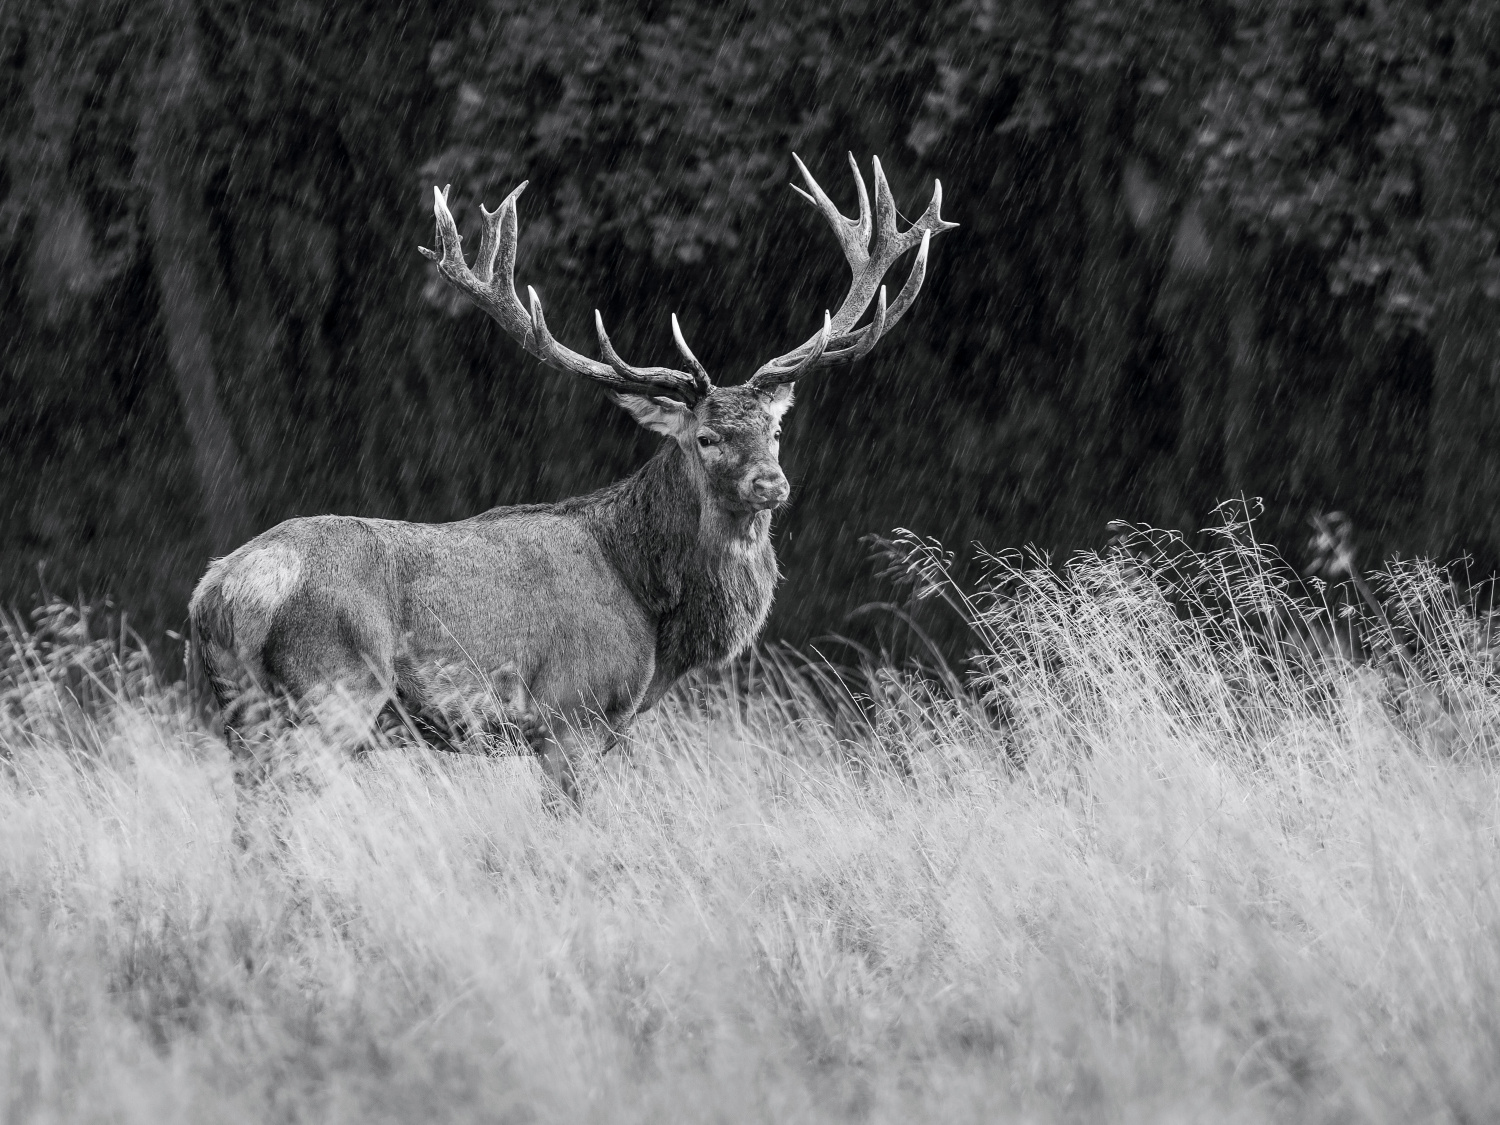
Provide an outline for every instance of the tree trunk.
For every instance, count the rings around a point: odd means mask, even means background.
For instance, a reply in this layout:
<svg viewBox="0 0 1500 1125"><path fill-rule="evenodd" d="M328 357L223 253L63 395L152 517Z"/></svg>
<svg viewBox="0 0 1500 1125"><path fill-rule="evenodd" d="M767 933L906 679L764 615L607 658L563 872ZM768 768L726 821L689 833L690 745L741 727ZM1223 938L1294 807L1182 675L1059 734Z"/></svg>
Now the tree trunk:
<svg viewBox="0 0 1500 1125"><path fill-rule="evenodd" d="M1259 334L1261 309L1253 278L1245 275L1254 267L1237 254L1227 265L1232 272L1228 287L1228 380L1225 397L1223 425L1223 440L1226 498L1240 495L1250 488L1250 466L1256 429L1256 402L1262 375Z"/></svg>
<svg viewBox="0 0 1500 1125"><path fill-rule="evenodd" d="M1130 347L1126 294L1130 230L1121 207L1121 145L1117 125L1121 78L1112 72L1100 77L1084 110L1080 178L1087 241L1081 278L1084 290L1082 327L1085 333L1085 374L1079 399L1108 414L1118 398Z"/></svg>
<svg viewBox="0 0 1500 1125"><path fill-rule="evenodd" d="M1086 241L1081 267L1075 328L1082 340L1081 368L1073 388L1081 426L1075 441L1075 462L1069 489L1072 499L1067 508L1082 522L1079 532L1097 531L1121 501L1119 459L1112 448L1117 440L1125 372L1131 349L1129 276L1131 231L1120 200L1123 147L1118 123L1124 75L1111 70L1097 77L1082 108L1079 185Z"/></svg>
<svg viewBox="0 0 1500 1125"><path fill-rule="evenodd" d="M1486 570L1500 561L1500 304L1485 294L1479 271L1492 248L1483 244L1469 208L1473 183L1472 146L1483 141L1469 121L1449 122L1430 149L1425 170L1429 217L1433 226L1436 302L1430 333L1433 361L1433 384L1429 414L1425 497L1428 522L1426 547L1442 559L1461 549L1475 552Z"/></svg>
<svg viewBox="0 0 1500 1125"><path fill-rule="evenodd" d="M139 178L147 196L147 225L170 366L189 435L211 553L220 556L241 543L250 530L247 492L238 449L219 397L210 320L213 295L217 292L215 273L206 259L213 245L209 221L192 173L191 147L193 106L201 85L194 16L189 3L169 3L163 24L174 37L157 66L143 104L137 151Z"/></svg>

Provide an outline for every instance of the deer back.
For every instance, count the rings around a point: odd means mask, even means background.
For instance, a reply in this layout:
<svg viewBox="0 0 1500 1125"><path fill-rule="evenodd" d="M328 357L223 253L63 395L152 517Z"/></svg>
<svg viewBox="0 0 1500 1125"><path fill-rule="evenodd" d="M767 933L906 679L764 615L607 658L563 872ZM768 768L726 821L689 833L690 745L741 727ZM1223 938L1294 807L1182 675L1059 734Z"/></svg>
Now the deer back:
<svg viewBox="0 0 1500 1125"><path fill-rule="evenodd" d="M371 678L420 705L437 684L482 691L495 669L510 669L543 707L562 713L627 711L649 682L655 667L656 627L587 527L576 515L543 509L502 509L488 517L437 525L331 516L287 520L214 565L196 590L191 608L213 665L231 662L261 685L301 697L334 683L357 685Z"/></svg>

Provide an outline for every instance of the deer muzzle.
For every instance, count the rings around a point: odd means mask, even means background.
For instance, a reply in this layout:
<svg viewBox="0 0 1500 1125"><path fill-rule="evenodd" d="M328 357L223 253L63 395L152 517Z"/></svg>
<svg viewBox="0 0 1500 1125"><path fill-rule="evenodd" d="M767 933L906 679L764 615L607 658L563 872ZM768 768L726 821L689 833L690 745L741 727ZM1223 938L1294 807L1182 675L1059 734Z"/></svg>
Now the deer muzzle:
<svg viewBox="0 0 1500 1125"><path fill-rule="evenodd" d="M785 476L778 468L773 471L758 473L749 483L749 497L758 509L774 508L786 501L790 491L789 484Z"/></svg>

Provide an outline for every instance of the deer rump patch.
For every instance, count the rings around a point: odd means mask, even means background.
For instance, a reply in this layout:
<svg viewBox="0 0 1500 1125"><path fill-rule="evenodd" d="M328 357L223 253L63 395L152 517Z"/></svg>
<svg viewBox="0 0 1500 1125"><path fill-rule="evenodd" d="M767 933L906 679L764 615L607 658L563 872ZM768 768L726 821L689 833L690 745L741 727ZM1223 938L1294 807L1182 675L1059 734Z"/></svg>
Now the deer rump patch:
<svg viewBox="0 0 1500 1125"><path fill-rule="evenodd" d="M253 549L232 565L221 584L221 594L237 613L257 612L268 617L295 591L303 575L302 559L290 548L280 543Z"/></svg>
<svg viewBox="0 0 1500 1125"><path fill-rule="evenodd" d="M277 609L300 588L305 570L301 557L286 544L274 543L224 558L211 567L191 599L190 612L202 621L207 652L218 664L231 655L256 663Z"/></svg>

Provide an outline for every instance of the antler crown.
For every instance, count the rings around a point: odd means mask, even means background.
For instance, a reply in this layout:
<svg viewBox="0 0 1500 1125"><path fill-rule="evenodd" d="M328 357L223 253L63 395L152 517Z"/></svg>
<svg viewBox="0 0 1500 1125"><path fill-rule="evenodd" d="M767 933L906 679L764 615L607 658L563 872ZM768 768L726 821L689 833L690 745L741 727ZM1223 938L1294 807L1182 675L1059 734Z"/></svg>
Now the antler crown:
<svg viewBox="0 0 1500 1125"><path fill-rule="evenodd" d="M855 177L859 214L852 219L842 215L795 152L792 156L808 190L791 185L822 214L835 234L852 272L849 290L836 313L825 312L821 329L796 348L763 364L744 385L755 390L766 390L818 371L848 365L864 357L912 306L924 282L931 238L959 225L941 218L942 186L936 179L929 207L906 231L898 230L896 205L878 157L873 158L874 206L853 153L848 158ZM672 337L689 370L630 366L614 349L596 308L595 325L602 361L590 359L560 344L549 332L539 295L528 285L529 308L516 295L514 276L518 233L517 200L529 183L521 182L493 212L479 206L484 225L479 250L472 269L465 260L457 227L448 205L448 187L433 189L438 251L419 246L421 252L436 263L444 278L502 326L525 350L549 366L584 376L616 392L672 397L691 406L714 390L707 372L686 343L675 313L671 317ZM898 258L915 247L917 251L910 274L893 304L888 304L883 277ZM854 327L873 300L876 308L869 324Z"/></svg>
<svg viewBox="0 0 1500 1125"><path fill-rule="evenodd" d="M766 362L749 378L747 385L764 388L790 382L816 371L848 365L867 355L882 336L897 323L913 304L924 280L931 238L960 225L941 219L942 185L935 179L932 199L923 214L905 232L897 229L895 203L878 156L872 158L875 192L873 217L868 190L853 153L847 155L856 183L859 217L851 219L840 212L795 152L792 156L808 190L790 185L822 214L833 231L853 273L848 293L836 313L825 314L823 327L815 335L791 351ZM896 260L914 247L918 248L912 269L894 304L888 306L883 276ZM872 322L856 330L854 326L873 300L877 300Z"/></svg>

